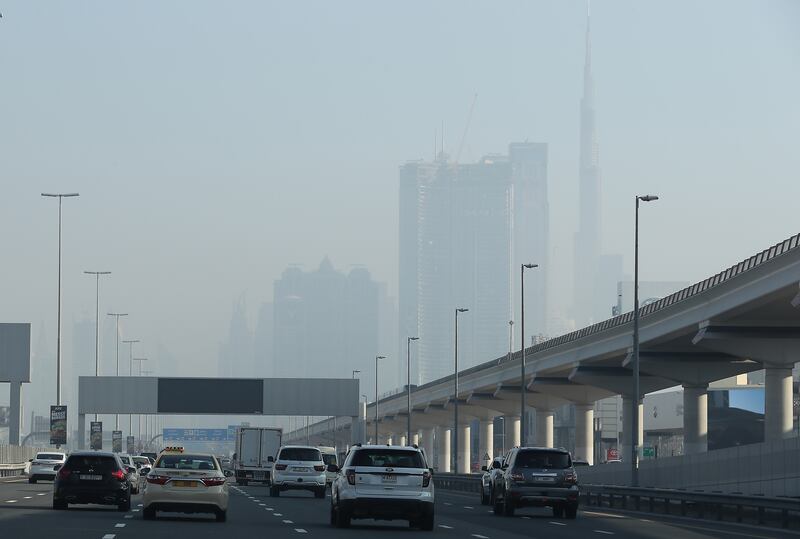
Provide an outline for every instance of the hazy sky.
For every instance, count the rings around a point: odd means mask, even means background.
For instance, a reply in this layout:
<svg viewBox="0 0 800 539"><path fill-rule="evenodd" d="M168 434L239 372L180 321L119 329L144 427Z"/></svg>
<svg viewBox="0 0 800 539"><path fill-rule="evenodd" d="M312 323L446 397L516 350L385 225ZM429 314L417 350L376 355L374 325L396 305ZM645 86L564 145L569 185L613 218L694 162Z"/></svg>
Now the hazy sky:
<svg viewBox="0 0 800 539"><path fill-rule="evenodd" d="M572 235L576 229L578 132L586 1L220 2L41 2L5 0L0 12L0 321L45 323L51 343L55 336L57 201L39 197L42 191L79 191L82 197L64 201L64 327L94 312L94 281L83 269L114 271L102 285L103 309L131 312L124 324L126 335L144 340L140 354L153 354L159 341L181 356L177 365L148 365L165 374L213 373L219 344L227 332L233 301L245 292L251 314L272 294L272 282L290 262L314 269L326 253L340 270L362 263L395 291L397 272L397 166L406 160L432 157L435 130L445 121L445 150L455 154L474 93L479 94L461 162L476 160L485 153L505 151L510 140L544 141L550 144L551 229L556 252L552 304L565 311L570 301ZM593 57L603 182L604 249L625 254L626 268L631 269L633 195L653 191L663 198L643 213L642 278L696 281L799 231L800 169L800 1L608 1L592 5Z"/></svg>

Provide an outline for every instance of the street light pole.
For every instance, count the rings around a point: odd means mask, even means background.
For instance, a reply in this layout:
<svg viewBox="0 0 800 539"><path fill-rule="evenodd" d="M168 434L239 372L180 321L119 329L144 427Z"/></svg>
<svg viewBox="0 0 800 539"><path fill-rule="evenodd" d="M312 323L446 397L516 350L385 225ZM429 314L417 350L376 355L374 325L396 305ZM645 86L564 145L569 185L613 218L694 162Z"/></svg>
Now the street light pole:
<svg viewBox="0 0 800 539"><path fill-rule="evenodd" d="M638 287L639 278L638 274L639 228L639 209L640 201L647 202L658 200L659 196L651 195L637 196L635 200L635 251L634 300L633 343L633 395L631 400L632 404L632 430L630 434L631 446L631 457L632 487L639 487L638 466L639 444L639 414L640 392L639 351L639 310Z"/></svg>
<svg viewBox="0 0 800 539"><path fill-rule="evenodd" d="M142 372L142 362L148 360L148 358L133 358L133 361L138 361L138 374L141 378ZM137 440L141 446L141 414L138 414Z"/></svg>
<svg viewBox="0 0 800 539"><path fill-rule="evenodd" d="M419 337L407 337L407 415L408 413L407 422L407 435L406 439L407 445L412 445L411 436L411 416L412 412L411 405L411 395L410 372L410 343L419 339Z"/></svg>
<svg viewBox="0 0 800 539"><path fill-rule="evenodd" d="M454 411L453 452L454 472L458 474L458 444L459 440L458 433L458 314L469 312L469 309L463 308L455 308L455 324L454 347Z"/></svg>
<svg viewBox="0 0 800 539"><path fill-rule="evenodd" d="M119 345L120 341L119 336L119 318L123 316L128 316L128 313L106 313L110 316L114 316L116 319L116 333L115 337L116 347L116 376L119 377ZM115 416L115 430L119 430L119 415L118 412Z"/></svg>
<svg viewBox="0 0 800 539"><path fill-rule="evenodd" d="M141 342L138 340L123 340L122 342L129 345L129 376L132 376L133 354L132 356L133 344ZM129 435L132 435L132 414L129 414L129 432L128 430Z"/></svg>
<svg viewBox="0 0 800 539"><path fill-rule="evenodd" d="M61 301L62 297L61 288L62 243L62 198L78 197L80 193L41 193L41 196L46 197L58 198L58 289L57 312L57 393L56 405L61 405Z"/></svg>
<svg viewBox="0 0 800 539"><path fill-rule="evenodd" d="M84 271L84 274L96 275L96 312L95 359L95 377L99 377L99 281L100 275L108 275L112 273L109 271ZM95 423L98 419L98 414L95 412Z"/></svg>
<svg viewBox="0 0 800 539"><path fill-rule="evenodd" d="M525 413L526 403L526 348L525 325L525 306L524 283L524 269L530 269L537 268L539 264L522 264L520 273L521 279L521 286L520 290L521 294L521 365L520 394L520 445L527 446Z"/></svg>
<svg viewBox="0 0 800 539"><path fill-rule="evenodd" d="M378 428L378 409L379 405L378 400L378 363L380 359L385 359L385 356L376 356L375 361L375 438L374 442L377 446L378 440L379 429Z"/></svg>

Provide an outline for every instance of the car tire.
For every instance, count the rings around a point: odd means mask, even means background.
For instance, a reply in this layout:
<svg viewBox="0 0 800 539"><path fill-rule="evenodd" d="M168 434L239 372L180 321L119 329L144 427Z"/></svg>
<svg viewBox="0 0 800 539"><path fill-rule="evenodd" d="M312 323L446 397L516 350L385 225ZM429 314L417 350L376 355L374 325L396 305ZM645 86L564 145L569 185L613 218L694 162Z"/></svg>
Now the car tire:
<svg viewBox="0 0 800 539"><path fill-rule="evenodd" d="M556 505L552 507L552 510L554 518L563 518L564 516L564 506L562 505Z"/></svg>
<svg viewBox="0 0 800 539"><path fill-rule="evenodd" d="M503 509L502 502L498 501L495 495L493 493L491 503L493 506L493 511L495 515L502 515Z"/></svg>
<svg viewBox="0 0 800 539"><path fill-rule="evenodd" d="M575 519L577 516L578 507L577 504L571 504L566 506L565 511L567 520L568 519Z"/></svg>
<svg viewBox="0 0 800 539"><path fill-rule="evenodd" d="M156 510L151 507L147 507L149 508L144 508L142 512L143 518L145 520L155 520L156 518Z"/></svg>
<svg viewBox="0 0 800 539"><path fill-rule="evenodd" d="M35 477L30 477L28 480L29 483L32 484L36 484L37 480Z"/></svg>
<svg viewBox="0 0 800 539"><path fill-rule="evenodd" d="M503 499L502 511L504 516L509 517L513 517L515 512L515 508L512 501L510 497L506 495Z"/></svg>
<svg viewBox="0 0 800 539"><path fill-rule="evenodd" d="M226 522L227 516L227 511L225 510L217 510L215 513L216 521L219 522Z"/></svg>
<svg viewBox="0 0 800 539"><path fill-rule="evenodd" d="M118 504L118 511L123 512L125 512L130 511L131 507L131 499L129 494L125 501L123 501Z"/></svg>
<svg viewBox="0 0 800 539"><path fill-rule="evenodd" d="M480 504L482 505L486 505L489 503L487 498L488 498L484 491L483 487L481 488L480 499Z"/></svg>
<svg viewBox="0 0 800 539"><path fill-rule="evenodd" d="M351 518L350 514L343 510L338 507L332 510L335 512L335 526L338 528L349 528L351 524Z"/></svg>
<svg viewBox="0 0 800 539"><path fill-rule="evenodd" d="M273 487L270 487L270 497L279 497L280 495L280 489L277 487Z"/></svg>
<svg viewBox="0 0 800 539"><path fill-rule="evenodd" d="M68 505L66 501L60 500L54 498L52 504L52 508L55 510L66 510L68 509Z"/></svg>
<svg viewBox="0 0 800 539"><path fill-rule="evenodd" d="M419 520L418 525L419 528L425 531L432 531L434 528L434 514L432 513L425 516Z"/></svg>

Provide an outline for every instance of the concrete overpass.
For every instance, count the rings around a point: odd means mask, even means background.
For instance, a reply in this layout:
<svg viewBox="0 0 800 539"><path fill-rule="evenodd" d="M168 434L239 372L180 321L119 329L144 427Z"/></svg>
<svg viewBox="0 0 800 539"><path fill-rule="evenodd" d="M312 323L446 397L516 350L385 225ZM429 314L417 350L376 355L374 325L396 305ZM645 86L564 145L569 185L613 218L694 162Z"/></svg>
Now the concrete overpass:
<svg viewBox="0 0 800 539"><path fill-rule="evenodd" d="M702 281L641 308L641 395L681 384L684 389L684 432L686 453L701 453L707 450L707 391L709 382L765 368L765 441L792 436L792 369L800 355L800 233ZM631 356L633 311L527 348L527 405L537 410L537 432L525 444L553 445L553 409L562 403L573 403L576 413L576 455L591 460L593 452L593 405L597 400L612 395L622 395L624 401L622 455L630 455L632 376L628 366ZM450 440L455 400L459 402L459 439L468 441L470 425L476 419L480 421L479 453L492 453L493 417L505 416L508 446L519 445L520 352L459 372L459 394L455 396L453 375L417 387L412 394L414 436L432 456L436 437L441 471L450 471ZM403 393L380 399L379 442L405 443L407 396ZM308 436L323 442L332 439L331 420L310 425ZM470 461L469 444L461 444L458 457L460 474L467 472ZM374 432L374 403L368 403L365 411L368 435ZM350 418L336 420L337 430L349 430ZM290 439L306 440L306 429L288 434ZM641 419L637 435L641 447L643 435Z"/></svg>

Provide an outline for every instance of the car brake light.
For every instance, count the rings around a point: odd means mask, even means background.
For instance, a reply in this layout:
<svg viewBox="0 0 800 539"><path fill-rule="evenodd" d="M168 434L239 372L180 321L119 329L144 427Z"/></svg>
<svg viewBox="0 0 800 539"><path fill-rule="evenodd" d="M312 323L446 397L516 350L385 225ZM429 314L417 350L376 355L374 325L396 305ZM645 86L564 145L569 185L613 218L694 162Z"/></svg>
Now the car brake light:
<svg viewBox="0 0 800 539"><path fill-rule="evenodd" d="M224 478L216 477L207 477L200 480L208 487L223 485L227 480L223 477Z"/></svg>
<svg viewBox="0 0 800 539"><path fill-rule="evenodd" d="M275 470L285 470L287 467L287 465L285 464L275 464L274 466Z"/></svg>
<svg viewBox="0 0 800 539"><path fill-rule="evenodd" d="M119 481L124 481L126 477L124 472L121 469L117 469L119 470L116 470L111 473L112 477L113 477Z"/></svg>
<svg viewBox="0 0 800 539"><path fill-rule="evenodd" d="M524 474L518 472L514 472L509 474L509 479L510 477L511 481L518 482L523 482L525 479Z"/></svg>
<svg viewBox="0 0 800 539"><path fill-rule="evenodd" d="M424 487L428 487L429 486L432 475L430 471L427 470L423 472L422 486Z"/></svg>
<svg viewBox="0 0 800 539"><path fill-rule="evenodd" d="M348 484L353 485L355 485L356 481L355 480L355 470L351 469L346 469L345 471L345 475L347 479Z"/></svg>
<svg viewBox="0 0 800 539"><path fill-rule="evenodd" d="M149 474L145 477L148 483L162 485L166 483L170 479L168 476L154 475Z"/></svg>
<svg viewBox="0 0 800 539"><path fill-rule="evenodd" d="M59 469L58 474L58 478L63 480L70 476L71 470L63 467Z"/></svg>
<svg viewBox="0 0 800 539"><path fill-rule="evenodd" d="M314 470L320 472L325 471L325 469L324 465L315 465L314 468Z"/></svg>

